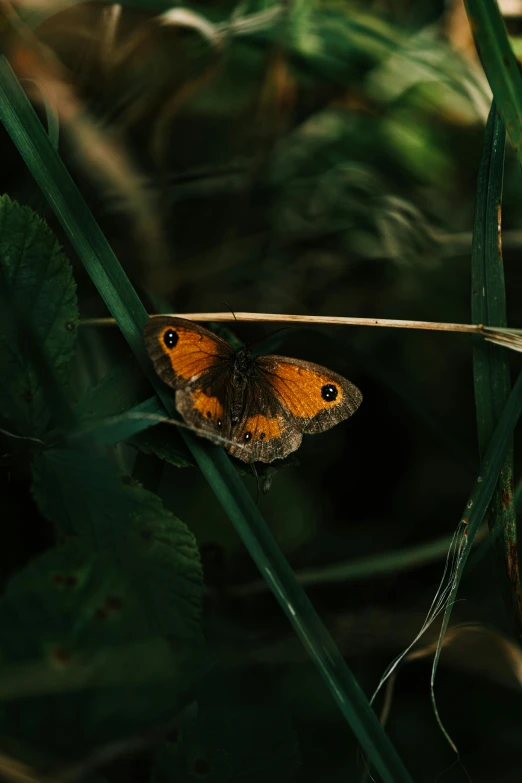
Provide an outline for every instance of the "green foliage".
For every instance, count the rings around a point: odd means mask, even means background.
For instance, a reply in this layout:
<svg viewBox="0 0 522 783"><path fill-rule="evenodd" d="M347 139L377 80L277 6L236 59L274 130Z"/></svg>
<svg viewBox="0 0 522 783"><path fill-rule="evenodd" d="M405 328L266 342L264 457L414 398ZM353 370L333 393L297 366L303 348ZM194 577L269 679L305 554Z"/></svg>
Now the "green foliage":
<svg viewBox="0 0 522 783"><path fill-rule="evenodd" d="M152 783L174 783L180 780L206 779L211 783L234 783L247 780L251 783L264 783L268 780L278 783L286 783L295 779L299 763L297 737L289 717L288 709L279 692L277 679L268 685L259 686L252 676L247 677L240 668L233 676L219 670L203 680L200 686L197 711L188 709L184 713L176 742L168 742L156 753L152 775Z"/></svg>
<svg viewBox="0 0 522 783"><path fill-rule="evenodd" d="M429 671L419 648L397 685L386 732L367 703L386 658L401 651L419 629L418 618L432 599L448 536L468 495L432 676L441 720L477 783L521 778L519 691L504 687L518 649L503 637L501 592L520 638L516 516L512 500L513 434L522 406L522 375L510 391L510 357L500 349L460 336L373 329L276 330L242 324L214 327L233 344L315 360L351 378L363 391L365 403L353 421L305 441L298 457L257 470L233 464L221 450L175 426L174 395L153 373L142 339L148 311L256 310L469 321L469 257L474 201L472 321L508 324L497 225L504 161L502 120L491 110L475 200L473 194L489 96L478 64L456 53L454 4L398 2L386 5L317 0L169 4L159 0L133 0L115 9L73 2L35 10L16 7L4 50L26 86L37 82L49 127L45 129L4 57L0 59L0 118L6 131L0 153L10 195L0 198L0 492L2 507L0 625L0 777L10 779L9 757L33 765L25 779L114 783L324 781L462 779L429 704ZM520 75L494 2L468 0L482 62L516 152L506 157L505 250L511 324L521 320L517 266L520 245ZM44 222L20 203L44 204L51 206L60 242L77 255L75 270L81 316L112 314L116 327L79 329L72 268ZM490 623L500 652L490 653L481 642L461 652L461 628L444 637L452 615ZM495 537L485 542L473 564L466 561L486 512ZM473 420L472 355L478 421ZM501 568L488 561L494 548ZM440 654L451 639L451 655Z"/></svg>
<svg viewBox="0 0 522 783"><path fill-rule="evenodd" d="M201 626L202 571L196 541L185 525L163 506L160 499L120 473L113 460L97 450L76 425L68 444L57 441L58 433L48 430L51 423L41 371L48 367L66 394L69 367L75 346L77 318L75 287L69 263L48 228L33 212L3 197L0 203L2 266L10 308L3 311L0 371L5 381L1 390L6 426L21 430L29 439L41 436L55 445L41 443L39 451L32 455L33 494L42 515L54 524L58 543L14 576L0 602L0 732L20 749L21 756L54 762L77 761L103 744L146 731L175 714L189 690L207 668ZM75 410L81 424L105 413L121 412L138 392L117 373L93 390L86 390ZM28 334L43 350L38 366L30 366L21 328L28 318L33 328Z"/></svg>
<svg viewBox="0 0 522 783"><path fill-rule="evenodd" d="M432 697L437 718L448 740L453 743L440 720L434 697L434 683L444 638L468 557L479 527L489 506L491 529L505 538L504 550L508 556L503 566L508 570L507 601L514 607L514 626L520 628L517 559L511 552L512 547L516 550L516 534L513 523L514 509L512 487L512 443L513 431L522 413L522 372L510 392L509 366L505 355L495 346L479 346L475 351L474 372L478 435L481 455L480 474L477 478L462 516L465 527L463 540L459 541L455 569L450 578L448 602L444 610L441 630L433 664L432 685ZM484 139L484 149L478 181L472 264L472 307L475 318L482 317L487 324L495 316L505 323L505 296L502 260L498 240L499 211L502 193L504 158L504 125L493 102Z"/></svg>
<svg viewBox="0 0 522 783"><path fill-rule="evenodd" d="M122 364L112 368L96 385L90 386L84 390L75 408L76 416L80 422L86 422L93 419L99 419L110 416L116 416L124 413L141 402L144 396L138 380L134 360L132 363Z"/></svg>
<svg viewBox="0 0 522 783"><path fill-rule="evenodd" d="M409 781L410 777L396 750L384 731L358 683L299 583L262 516L223 450L211 447L190 433L182 434L195 460L264 577L322 677L345 719L385 781ZM172 396L154 372L145 355L143 332L147 314L137 294L61 160L57 155L21 90L16 78L5 61L0 61L0 116L35 178L47 192L56 214L91 278L142 368L150 379L159 399L170 414L175 414ZM89 513L80 513L81 528L87 529L91 521ZM28 155L23 141L29 134L34 146ZM59 480L54 483L54 489L68 494L64 485ZM66 525L65 514L60 521Z"/></svg>
<svg viewBox="0 0 522 783"><path fill-rule="evenodd" d="M175 426L171 425L162 425L160 424L136 435L129 439L129 443L137 448L145 454L153 454L177 468L192 466L193 463L186 447L178 436L174 434Z"/></svg>
<svg viewBox="0 0 522 783"><path fill-rule="evenodd" d="M507 327L507 314L504 269L499 231L501 219L503 174L504 168L505 125L493 101L486 132L482 164L479 175L472 260L472 316L474 323ZM517 635L522 636L522 603L520 596L517 549L516 514L513 492L513 444L511 441L500 473L499 481L488 512L488 522L495 544L502 588ZM483 456L509 396L511 385L509 354L500 347L482 341L474 346L473 359L479 453Z"/></svg>
<svg viewBox="0 0 522 783"><path fill-rule="evenodd" d="M522 162L522 79L518 63L509 41L502 16L497 4L488 0L465 0L471 27L481 58L484 69L500 112L504 120L507 132L518 160Z"/></svg>
<svg viewBox="0 0 522 783"><path fill-rule="evenodd" d="M111 557L139 592L158 633L182 639L198 634L202 577L197 547L192 535L181 521L165 510L157 497L138 486L125 485L111 463L98 457L67 450L50 450L35 458L33 492L43 514L57 524L59 531L76 533L89 541L91 546Z"/></svg>
<svg viewBox="0 0 522 783"><path fill-rule="evenodd" d="M188 691L197 671L196 660L187 660L188 649L173 644L159 634L138 591L130 583L125 573L103 552L95 552L90 542L80 538L43 554L13 578L0 604L1 705L0 710L1 734L22 748L25 758L65 763L78 760L104 744L145 731L175 713L180 696Z"/></svg>
<svg viewBox="0 0 522 783"><path fill-rule="evenodd" d="M140 403L140 385L137 381L135 367L119 366L111 370L97 385L86 390L76 407L76 411L79 421L78 432L88 434L98 442L108 444L114 444L126 441L146 454L154 454L177 467L185 467L192 464L187 450L176 431L174 425L170 425L167 432L158 427L154 417L165 418L165 413L156 396Z"/></svg>
<svg viewBox="0 0 522 783"><path fill-rule="evenodd" d="M58 381L65 385L68 377L70 362L75 349L78 318L76 291L70 264L47 225L31 210L11 201L7 195L0 197L0 269L3 295L9 302L9 308L2 299L0 330L0 366L2 370L2 382L0 386L0 414L8 419L18 434L38 437L44 433L49 423L50 413L36 368L31 364L22 336L17 332L16 323L10 315L13 311L32 328Z"/></svg>

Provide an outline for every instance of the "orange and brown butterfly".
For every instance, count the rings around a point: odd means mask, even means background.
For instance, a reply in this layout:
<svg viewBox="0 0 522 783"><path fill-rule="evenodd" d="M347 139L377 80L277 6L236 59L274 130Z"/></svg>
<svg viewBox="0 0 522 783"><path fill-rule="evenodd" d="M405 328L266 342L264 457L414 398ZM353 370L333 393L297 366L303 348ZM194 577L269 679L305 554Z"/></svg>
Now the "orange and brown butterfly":
<svg viewBox="0 0 522 783"><path fill-rule="evenodd" d="M145 329L146 347L158 375L176 391L175 400L177 409L187 424L194 427L197 433L223 445L230 454L246 462L260 461L267 463L286 456L298 448L304 434L321 432L350 417L360 405L362 396L358 388L341 376L319 365L306 361L274 355L253 357L247 347L236 351L226 341L205 328L185 319L169 316L150 317Z"/></svg>

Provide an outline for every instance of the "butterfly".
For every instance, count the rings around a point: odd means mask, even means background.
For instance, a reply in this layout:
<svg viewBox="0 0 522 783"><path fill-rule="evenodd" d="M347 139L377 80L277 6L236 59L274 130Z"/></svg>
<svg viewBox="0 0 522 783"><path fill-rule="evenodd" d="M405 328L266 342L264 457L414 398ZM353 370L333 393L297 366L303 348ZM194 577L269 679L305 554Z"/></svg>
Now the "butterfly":
<svg viewBox="0 0 522 783"><path fill-rule="evenodd" d="M144 332L147 351L160 378L175 390L176 407L186 423L194 428L196 432L216 443L224 444L229 454L246 462L269 462L285 457L299 447L303 434L322 432L353 415L363 398L358 388L340 375L314 363L275 355L253 357L247 346L235 351L229 343L210 331L188 320L171 316L156 316L149 319Z"/></svg>

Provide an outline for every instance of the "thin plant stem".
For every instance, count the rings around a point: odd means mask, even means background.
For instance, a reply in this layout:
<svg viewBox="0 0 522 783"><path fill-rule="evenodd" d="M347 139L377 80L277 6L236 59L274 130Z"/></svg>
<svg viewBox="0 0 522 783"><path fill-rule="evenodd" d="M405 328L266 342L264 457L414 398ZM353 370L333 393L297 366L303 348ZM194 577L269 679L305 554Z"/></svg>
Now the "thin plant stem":
<svg viewBox="0 0 522 783"><path fill-rule="evenodd" d="M484 334L482 324L465 324L391 319L332 316L320 316L266 313L234 312L216 312L214 313L177 313L171 315L198 322L232 322L236 321L289 323L335 325L366 326L410 329L480 334ZM117 324L114 318L93 318L80 320L80 326L112 326Z"/></svg>

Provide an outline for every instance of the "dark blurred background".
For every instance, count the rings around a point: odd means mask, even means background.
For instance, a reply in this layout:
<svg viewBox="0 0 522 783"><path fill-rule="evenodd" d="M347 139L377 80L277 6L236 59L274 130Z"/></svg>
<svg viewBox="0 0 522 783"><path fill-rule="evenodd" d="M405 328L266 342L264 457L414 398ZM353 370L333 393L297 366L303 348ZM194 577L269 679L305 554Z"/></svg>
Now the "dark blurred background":
<svg viewBox="0 0 522 783"><path fill-rule="evenodd" d="M60 12L28 12L35 35L60 59L65 88L57 97L61 114L60 151L123 266L151 312L244 311L470 322L470 255L476 180L490 95L474 50L461 1L378 0L360 3L285 4L279 23L251 28L240 22L270 12L269 4L246 2L234 18L235 3L185 3L185 16L157 18L167 8L107 8L85 3ZM263 326L231 323L234 336L264 350L318 362L348 377L363 391L363 405L352 419L321 435L306 438L291 464L274 471L269 492L261 493L254 475L244 478L279 543L366 692L371 695L385 667L418 633L442 576L445 554L478 470L470 335L379 328ZM482 628L455 632L443 653L436 684L439 712L462 757L463 770L436 725L429 694L431 655L427 652L400 669L388 720L389 733L416 780L519 781L522 773L520 657L509 657L504 640L512 628L497 587L496 566L484 536L479 537L479 556L470 558L452 623L480 623ZM364 772L349 730L199 471L156 465L154 478L163 501L196 533L207 578L205 626L220 664L237 685L239 675L276 688L289 704L301 760L297 781L352 781ZM58 234L74 266L82 318L105 316L104 306L4 132L0 147L3 191L40 211ZM509 324L521 326L519 255L522 247L522 178L508 144L504 188L503 239ZM126 358L129 350L114 329L85 329L81 334L77 374L87 360L96 380ZM5 48L21 75L31 75L23 39L7 30ZM39 520L33 533L34 554L47 544ZM235 35L218 39L216 29L236 21ZM520 25L515 7L506 20L514 36ZM122 458L132 470L135 452L123 450ZM214 39L203 31L203 20L214 25ZM426 646L434 640L437 626L426 634ZM45 117L36 91L31 95Z"/></svg>

